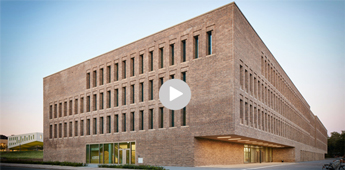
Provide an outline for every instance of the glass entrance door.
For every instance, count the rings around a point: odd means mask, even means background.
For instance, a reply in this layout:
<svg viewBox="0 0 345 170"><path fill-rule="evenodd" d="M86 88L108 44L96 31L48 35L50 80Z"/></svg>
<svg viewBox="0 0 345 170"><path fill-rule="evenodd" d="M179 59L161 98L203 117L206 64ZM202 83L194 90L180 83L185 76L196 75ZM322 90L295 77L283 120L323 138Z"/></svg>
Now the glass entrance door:
<svg viewBox="0 0 345 170"><path fill-rule="evenodd" d="M119 149L119 164L129 164L129 155L130 157L129 153L130 149Z"/></svg>

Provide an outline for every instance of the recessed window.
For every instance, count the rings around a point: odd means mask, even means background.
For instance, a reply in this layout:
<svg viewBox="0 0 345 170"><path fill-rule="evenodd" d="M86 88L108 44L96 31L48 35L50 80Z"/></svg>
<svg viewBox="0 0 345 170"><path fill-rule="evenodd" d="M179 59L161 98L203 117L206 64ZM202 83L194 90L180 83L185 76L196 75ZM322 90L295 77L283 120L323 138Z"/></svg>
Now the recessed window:
<svg viewBox="0 0 345 170"><path fill-rule="evenodd" d="M119 119L118 115L115 115L114 120L114 131L117 132L120 130L118 128L119 124Z"/></svg>
<svg viewBox="0 0 345 170"><path fill-rule="evenodd" d="M149 90L150 88L149 92L150 96L150 100L153 100L153 80L150 80L149 82L150 86L149 84L150 87Z"/></svg>
<svg viewBox="0 0 345 170"><path fill-rule="evenodd" d="M111 91L109 91L111 90L107 91L107 100L108 98L107 103L107 108L111 108Z"/></svg>
<svg viewBox="0 0 345 170"><path fill-rule="evenodd" d="M75 121L74 126L75 126L75 130L74 133L75 131L75 136L78 136L78 121Z"/></svg>
<svg viewBox="0 0 345 170"><path fill-rule="evenodd" d="M126 77L126 61L125 59L122 63L122 76L124 80Z"/></svg>
<svg viewBox="0 0 345 170"><path fill-rule="evenodd" d="M144 129L144 112L142 109L139 114L139 123L140 121L139 125L139 129L142 130Z"/></svg>
<svg viewBox="0 0 345 170"><path fill-rule="evenodd" d="M139 99L140 97L140 102L143 102L144 100L144 83L142 83L144 82L140 83L140 90L139 94L140 92L140 96Z"/></svg>
<svg viewBox="0 0 345 170"><path fill-rule="evenodd" d="M153 129L153 121L154 117L153 119L154 114L153 113L153 109L150 109L149 112L149 129Z"/></svg>
<svg viewBox="0 0 345 170"><path fill-rule="evenodd" d="M67 137L67 122L65 122L64 125L64 137Z"/></svg>
<svg viewBox="0 0 345 170"><path fill-rule="evenodd" d="M111 116L107 116L107 133L111 133Z"/></svg>
<svg viewBox="0 0 345 170"><path fill-rule="evenodd" d="M72 115L72 105L73 107L72 103L73 105L73 100L70 100L69 103L69 115Z"/></svg>
<svg viewBox="0 0 345 170"><path fill-rule="evenodd" d="M74 102L75 105L74 110L74 114L78 114L78 99L75 99L75 104Z"/></svg>
<svg viewBox="0 0 345 170"><path fill-rule="evenodd" d="M54 118L57 118L57 104L54 104Z"/></svg>
<svg viewBox="0 0 345 170"><path fill-rule="evenodd" d="M123 87L122 93L123 91L122 99L123 97L122 102L123 100L123 105L126 105L126 87Z"/></svg>
<svg viewBox="0 0 345 170"><path fill-rule="evenodd" d="M97 85L97 71L95 71L97 70L93 71L93 87L96 87Z"/></svg>
<svg viewBox="0 0 345 170"><path fill-rule="evenodd" d="M182 51L181 49L181 57L182 55L181 60L183 62L187 61L186 60L186 40L182 40L184 41L181 41L181 47Z"/></svg>
<svg viewBox="0 0 345 170"><path fill-rule="evenodd" d="M62 103L59 103L59 117L62 117Z"/></svg>
<svg viewBox="0 0 345 170"><path fill-rule="evenodd" d="M118 89L115 89L114 94L114 106L117 107L119 106L119 101L118 103L119 96Z"/></svg>
<svg viewBox="0 0 345 170"><path fill-rule="evenodd" d="M185 106L182 110L181 119L181 124L182 126L186 126L187 122L186 118L187 119L186 107Z"/></svg>
<svg viewBox="0 0 345 170"><path fill-rule="evenodd" d="M199 36L194 36L194 56L195 60L197 58L199 58Z"/></svg>
<svg viewBox="0 0 345 170"><path fill-rule="evenodd" d="M90 89L90 79L91 81L90 77L90 73L87 73L86 76L86 85L87 89Z"/></svg>
<svg viewBox="0 0 345 170"><path fill-rule="evenodd" d="M126 132L126 113L123 113L122 116L122 124L123 128L122 131L125 132Z"/></svg>
<svg viewBox="0 0 345 170"><path fill-rule="evenodd" d="M52 139L52 130L53 132L52 128L53 129L52 125L50 125L49 130L49 138Z"/></svg>
<svg viewBox="0 0 345 170"><path fill-rule="evenodd" d="M182 72L181 75L182 80L185 82L186 82L186 72Z"/></svg>
<svg viewBox="0 0 345 170"><path fill-rule="evenodd" d="M97 94L94 94L93 97L93 111L96 111L97 109Z"/></svg>
<svg viewBox="0 0 345 170"><path fill-rule="evenodd" d="M104 132L104 118L102 117L100 117L100 128L99 126L100 130L100 134L103 134Z"/></svg>
<svg viewBox="0 0 345 170"><path fill-rule="evenodd" d="M160 53L160 58L159 62L160 64L160 68L163 68L164 66L164 49L162 48L159 49Z"/></svg>
<svg viewBox="0 0 345 170"><path fill-rule="evenodd" d="M104 93L100 93L100 110L104 109Z"/></svg>
<svg viewBox="0 0 345 170"><path fill-rule="evenodd" d="M90 110L91 106L91 102L90 99L91 101L90 96L87 96L87 107L86 105L87 109L87 112L90 112L91 108Z"/></svg>
<svg viewBox="0 0 345 170"><path fill-rule="evenodd" d="M119 66L118 68L118 63L115 63L114 68L114 81L118 81L119 76L118 72Z"/></svg>
<svg viewBox="0 0 345 170"><path fill-rule="evenodd" d="M83 113L84 111L84 97L81 97L80 102L80 113Z"/></svg>
<svg viewBox="0 0 345 170"><path fill-rule="evenodd" d="M170 79L174 79L174 75L170 75Z"/></svg>
<svg viewBox="0 0 345 170"><path fill-rule="evenodd" d="M133 58L135 57L131 58L131 76L134 76L135 74L135 58Z"/></svg>
<svg viewBox="0 0 345 170"><path fill-rule="evenodd" d="M164 109L165 108L161 107L158 109L160 110L159 119L159 128L163 128L164 126Z"/></svg>
<svg viewBox="0 0 345 170"><path fill-rule="evenodd" d="M170 47L170 65L174 65L174 44L171 44Z"/></svg>
<svg viewBox="0 0 345 170"><path fill-rule="evenodd" d="M93 134L97 134L97 118L93 118Z"/></svg>
<svg viewBox="0 0 345 170"><path fill-rule="evenodd" d="M91 127L90 123L90 119L87 119L87 135L90 135L91 131L90 132Z"/></svg>
<svg viewBox="0 0 345 170"><path fill-rule="evenodd" d="M150 69L148 70L153 71L153 51L150 51L149 54L150 55L149 58L149 67Z"/></svg>
<svg viewBox="0 0 345 170"><path fill-rule="evenodd" d="M102 67L100 70L100 85L103 85L104 83L104 70Z"/></svg>
<svg viewBox="0 0 345 170"><path fill-rule="evenodd" d="M158 80L160 81L159 88L163 85L164 81L164 78L162 77Z"/></svg>
<svg viewBox="0 0 345 170"><path fill-rule="evenodd" d="M107 66L107 83L110 83L111 81L111 65Z"/></svg>
<svg viewBox="0 0 345 170"><path fill-rule="evenodd" d="M135 112L131 112L131 116L130 119L131 121L130 120L131 127L131 131L135 131Z"/></svg>
<svg viewBox="0 0 345 170"><path fill-rule="evenodd" d="M143 54L139 56L139 73L142 74L144 73L144 55Z"/></svg>
<svg viewBox="0 0 345 170"><path fill-rule="evenodd" d="M175 119L173 118L175 118L174 114L175 116L174 111L175 110L170 110L170 127L174 127L175 126L174 122L175 124Z"/></svg>
<svg viewBox="0 0 345 170"><path fill-rule="evenodd" d="M132 104L135 103L135 85L133 85L135 84L131 85L131 94L132 92L131 97L131 102Z"/></svg>
<svg viewBox="0 0 345 170"><path fill-rule="evenodd" d="M81 120L80 123L80 136L84 136L84 120Z"/></svg>
<svg viewBox="0 0 345 170"><path fill-rule="evenodd" d="M73 131L72 126L73 122L71 120L69 123L69 137L72 137L73 136L72 131Z"/></svg>
<svg viewBox="0 0 345 170"><path fill-rule="evenodd" d="M211 55L212 53L212 31L208 31L207 34L207 55Z"/></svg>
<svg viewBox="0 0 345 170"><path fill-rule="evenodd" d="M53 110L52 105L50 105L49 112L49 118L52 119L52 113L53 111L52 112L52 108Z"/></svg>
<svg viewBox="0 0 345 170"><path fill-rule="evenodd" d="M62 138L62 123L59 123L59 138ZM27 138L26 139L27 141Z"/></svg>

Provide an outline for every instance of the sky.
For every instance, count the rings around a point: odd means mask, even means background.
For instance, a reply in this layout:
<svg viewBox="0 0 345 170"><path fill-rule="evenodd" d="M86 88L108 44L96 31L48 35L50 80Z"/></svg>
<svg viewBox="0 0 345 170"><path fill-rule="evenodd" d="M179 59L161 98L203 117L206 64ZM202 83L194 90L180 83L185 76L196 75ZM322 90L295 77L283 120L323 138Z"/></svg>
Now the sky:
<svg viewBox="0 0 345 170"><path fill-rule="evenodd" d="M76 0L46 0L34 0L7 1L1 0L1 34L0 83L0 134L8 135L35 132L43 132L43 78L47 76L97 56L159 31L232 2L228 0L135 0L126 1L122 0L90 0L86 1ZM313 113L317 115L327 129L329 133L335 131L340 132L345 129L345 1L276 1L272 0L264 1L239 0L235 2L263 41L309 104Z"/></svg>

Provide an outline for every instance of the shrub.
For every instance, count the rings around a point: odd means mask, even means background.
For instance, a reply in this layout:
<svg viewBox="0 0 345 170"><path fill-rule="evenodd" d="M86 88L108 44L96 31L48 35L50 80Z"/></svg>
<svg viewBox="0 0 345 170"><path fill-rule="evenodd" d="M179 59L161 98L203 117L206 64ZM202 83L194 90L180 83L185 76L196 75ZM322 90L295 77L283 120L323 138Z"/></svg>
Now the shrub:
<svg viewBox="0 0 345 170"><path fill-rule="evenodd" d="M135 169L141 169L156 170L168 170L163 167L158 166L142 165L98 165L98 167L107 168L120 168Z"/></svg>
<svg viewBox="0 0 345 170"><path fill-rule="evenodd" d="M82 163L70 162L66 162L50 161L29 161L23 160L7 159L1 159L1 163L12 163L29 164L38 164L51 165L68 166L84 166L84 164Z"/></svg>

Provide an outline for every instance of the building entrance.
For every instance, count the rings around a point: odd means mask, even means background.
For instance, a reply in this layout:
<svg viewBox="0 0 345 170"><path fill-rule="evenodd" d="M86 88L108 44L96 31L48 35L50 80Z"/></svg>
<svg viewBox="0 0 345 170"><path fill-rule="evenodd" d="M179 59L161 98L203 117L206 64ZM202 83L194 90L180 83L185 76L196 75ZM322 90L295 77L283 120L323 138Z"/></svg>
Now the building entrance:
<svg viewBox="0 0 345 170"><path fill-rule="evenodd" d="M268 162L272 162L272 148L260 146L248 145L244 145L244 163L255 163Z"/></svg>
<svg viewBox="0 0 345 170"><path fill-rule="evenodd" d="M129 164L129 157L130 149L119 149L119 164Z"/></svg>

